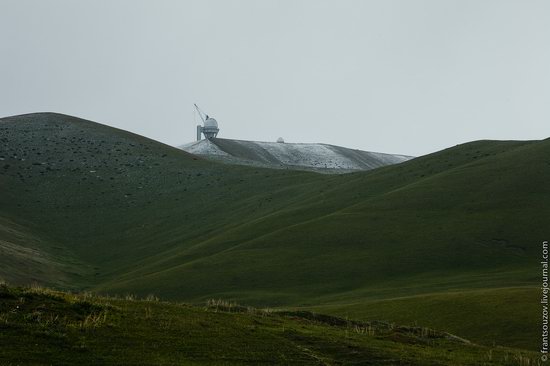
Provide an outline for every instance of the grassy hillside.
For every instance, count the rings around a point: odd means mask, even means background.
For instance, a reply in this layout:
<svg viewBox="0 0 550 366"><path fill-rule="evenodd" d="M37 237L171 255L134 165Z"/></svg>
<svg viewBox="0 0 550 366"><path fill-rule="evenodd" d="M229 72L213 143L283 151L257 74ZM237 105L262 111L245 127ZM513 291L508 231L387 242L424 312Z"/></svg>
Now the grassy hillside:
<svg viewBox="0 0 550 366"><path fill-rule="evenodd" d="M260 306L337 306L443 292L482 289L538 286L538 261L541 241L547 239L547 218L550 214L550 140L525 142L503 141L476 141L396 165L361 173L331 176L305 172L262 169L210 162L140 136L84 120L57 114L36 114L0 119L0 186L0 275L16 285L36 281L63 288L77 288L112 293L158 294L161 298L199 302L215 296ZM516 345L532 340L530 335L519 341L506 339L507 325L498 323L496 339ZM463 328L465 335L482 336L484 323L472 322L473 329ZM531 328L539 316L522 308ZM444 325L445 305L433 314ZM531 300L517 299L524 304Z"/></svg>
<svg viewBox="0 0 550 366"><path fill-rule="evenodd" d="M407 327L381 322L361 322L303 312L276 312L243 307L212 301L205 306L198 307L177 303L160 302L151 296L146 300L110 298L63 293L40 288L11 288L0 284L0 364L51 365L91 364L114 365L126 364L141 365L240 365L244 364L299 365L524 365L535 364L537 354L499 347L484 347L471 344L449 334L418 327Z"/></svg>
<svg viewBox="0 0 550 366"><path fill-rule="evenodd" d="M53 252L46 243L56 243L57 250L80 259L87 274L82 281L87 283L96 282L124 271L126 266L138 267L140 258L150 260L151 256L174 247L184 248L214 232L221 232L224 225L250 219L258 212L267 212L291 203L293 195L289 195L281 202L270 203L269 193L278 190L283 194L287 189L289 179L306 183L317 176L297 173L272 176L270 171L249 170L205 162L182 151L139 136L105 126L58 114L39 114L5 119L0 122L3 145L1 179L3 190L1 210L4 220L15 223L24 223L26 232L37 233L42 251ZM9 273L2 273L11 281L26 280L24 276L20 278Z"/></svg>
<svg viewBox="0 0 550 366"><path fill-rule="evenodd" d="M462 291L444 292L388 299L366 301L353 303L318 306L313 308L317 312L362 320L377 319L409 325L421 325L448 331L455 334L468 335L468 339L474 342L485 345L502 344L534 350L540 339L540 319L536 315L540 310L540 292L538 288L501 288L497 289L479 289Z"/></svg>
<svg viewBox="0 0 550 366"><path fill-rule="evenodd" d="M459 288L535 285L538 273L532 258L537 258L540 244L544 238L545 218L550 214L548 206L549 192L543 181L548 177L548 143L497 143L483 142L471 144L394 167L380 169L371 173L330 178L303 185L304 193L289 206L224 231L221 235L212 235L206 240L188 250L171 252L170 259L160 258L108 284L114 288L130 288L135 292L146 286L150 292L155 288L169 296L172 290L200 299L202 294L214 293L241 298L251 302L308 303L312 298L326 302L351 300L355 298L384 298ZM137 276L140 284L132 285Z"/></svg>

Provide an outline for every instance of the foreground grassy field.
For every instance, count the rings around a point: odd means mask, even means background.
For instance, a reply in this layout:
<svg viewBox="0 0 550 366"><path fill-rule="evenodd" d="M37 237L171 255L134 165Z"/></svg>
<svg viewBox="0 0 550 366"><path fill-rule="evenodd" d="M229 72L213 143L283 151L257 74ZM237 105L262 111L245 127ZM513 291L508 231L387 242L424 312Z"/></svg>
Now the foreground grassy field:
<svg viewBox="0 0 550 366"><path fill-rule="evenodd" d="M540 320L535 316L540 310L540 291L536 288L500 288L498 289L483 289L426 294L406 297L367 301L350 304L340 304L320 306L311 309L318 312L356 319L380 319L401 324L426 326L438 329L444 329L454 334L463 336L474 342L485 345L504 344L520 348L536 350L540 337Z"/></svg>
<svg viewBox="0 0 550 366"><path fill-rule="evenodd" d="M400 326L394 323L354 321L307 312L273 311L242 307L227 303L212 301L201 307L177 303L160 302L154 296L143 300L98 297L88 294L78 295L53 291L42 288L15 288L0 284L0 365L57 365L92 364L115 365L125 364L140 365L201 365L205 364L218 365L262 364L273 365L537 365L537 354L501 347L479 346L445 333L426 328Z"/></svg>
<svg viewBox="0 0 550 366"><path fill-rule="evenodd" d="M165 299L201 303L212 297L235 300L256 306L295 307L335 306L334 314L356 311L358 317L371 315L445 329L448 322L462 337L494 341L498 344L538 349L533 342L539 315L533 310L533 295L509 297L490 289L538 287L540 243L548 239L547 220L550 213L550 141L475 141L402 163L368 172L331 176L305 172L263 169L210 162L137 135L73 117L46 113L0 119L0 276L15 284L41 283L61 289L94 291L105 294L154 294ZM480 309L498 308L494 315L470 317L454 305L471 301L480 302ZM469 294L447 302L449 292ZM466 324L453 324L448 315L453 313ZM374 304L366 312L352 304ZM492 296L474 296L476 290L485 291Z"/></svg>

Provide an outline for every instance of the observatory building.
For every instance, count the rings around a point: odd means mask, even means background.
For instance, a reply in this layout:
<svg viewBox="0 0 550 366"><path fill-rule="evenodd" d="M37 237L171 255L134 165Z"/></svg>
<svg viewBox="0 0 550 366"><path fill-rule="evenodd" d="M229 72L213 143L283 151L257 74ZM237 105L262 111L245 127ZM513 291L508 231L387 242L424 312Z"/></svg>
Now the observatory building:
<svg viewBox="0 0 550 366"><path fill-rule="evenodd" d="M204 124L202 125L197 125L197 141L200 141L202 138L202 134L207 139L215 138L219 131L218 125L217 121L213 118L209 117L208 115L201 111L199 107L194 103L195 108Z"/></svg>

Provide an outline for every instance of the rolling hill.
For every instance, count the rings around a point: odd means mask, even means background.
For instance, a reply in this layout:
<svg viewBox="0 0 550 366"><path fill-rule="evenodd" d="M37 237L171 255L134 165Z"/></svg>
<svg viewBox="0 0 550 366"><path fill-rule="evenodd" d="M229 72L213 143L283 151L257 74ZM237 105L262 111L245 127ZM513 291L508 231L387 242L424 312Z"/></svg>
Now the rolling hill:
<svg viewBox="0 0 550 366"><path fill-rule="evenodd" d="M535 364L538 355L534 352L521 351L502 347L485 347L472 344L451 334L421 327L410 327L381 322L360 322L303 311L286 311L276 312L269 309L257 309L213 300L200 307L178 303L160 302L152 296L145 299L103 297L63 293L41 288L13 288L0 284L0 344L10 347L0 347L0 364L42 365L46 364L65 365L97 365L335 365L427 365L510 366Z"/></svg>
<svg viewBox="0 0 550 366"><path fill-rule="evenodd" d="M537 318L522 290L534 294L538 285L538 261L541 242L547 238L547 219L550 215L550 141L475 141L408 161L364 172L334 175L236 165L208 160L134 134L66 115L42 113L0 119L0 188L0 276L14 284L37 282L63 289L85 289L107 293L133 293L143 296L152 293L165 299L201 302L209 298L233 299L256 306L323 307L335 315L353 314L370 318L398 319L402 323L431 320L436 327L442 327L454 293L465 303L478 300L481 313L468 314L470 327L456 327L461 337L472 336L480 342L535 349L538 335ZM481 317L496 304L505 307L509 301L527 305L518 307L526 321L505 323L506 311L495 321ZM439 300L407 317L406 309L427 301L425 296L435 296ZM486 302L478 291L492 291Z"/></svg>
<svg viewBox="0 0 550 366"><path fill-rule="evenodd" d="M409 156L355 150L333 145L314 143L295 143L250 141L229 139L214 138L212 139L205 139L180 146L181 150L212 160L235 164L281 169L303 170L337 174L349 172L369 170L384 166L400 163L413 158Z"/></svg>

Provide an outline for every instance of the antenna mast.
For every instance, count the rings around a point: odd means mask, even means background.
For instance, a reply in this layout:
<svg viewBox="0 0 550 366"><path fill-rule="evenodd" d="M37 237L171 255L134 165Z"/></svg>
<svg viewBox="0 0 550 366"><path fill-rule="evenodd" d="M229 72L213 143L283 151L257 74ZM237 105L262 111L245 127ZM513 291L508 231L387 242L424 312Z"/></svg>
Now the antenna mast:
<svg viewBox="0 0 550 366"><path fill-rule="evenodd" d="M203 112L200 109L197 105L198 104L194 104L194 106L200 117L204 124L206 121L207 118L208 120L208 115L207 115ZM203 117L203 113L204 114L205 117Z"/></svg>

